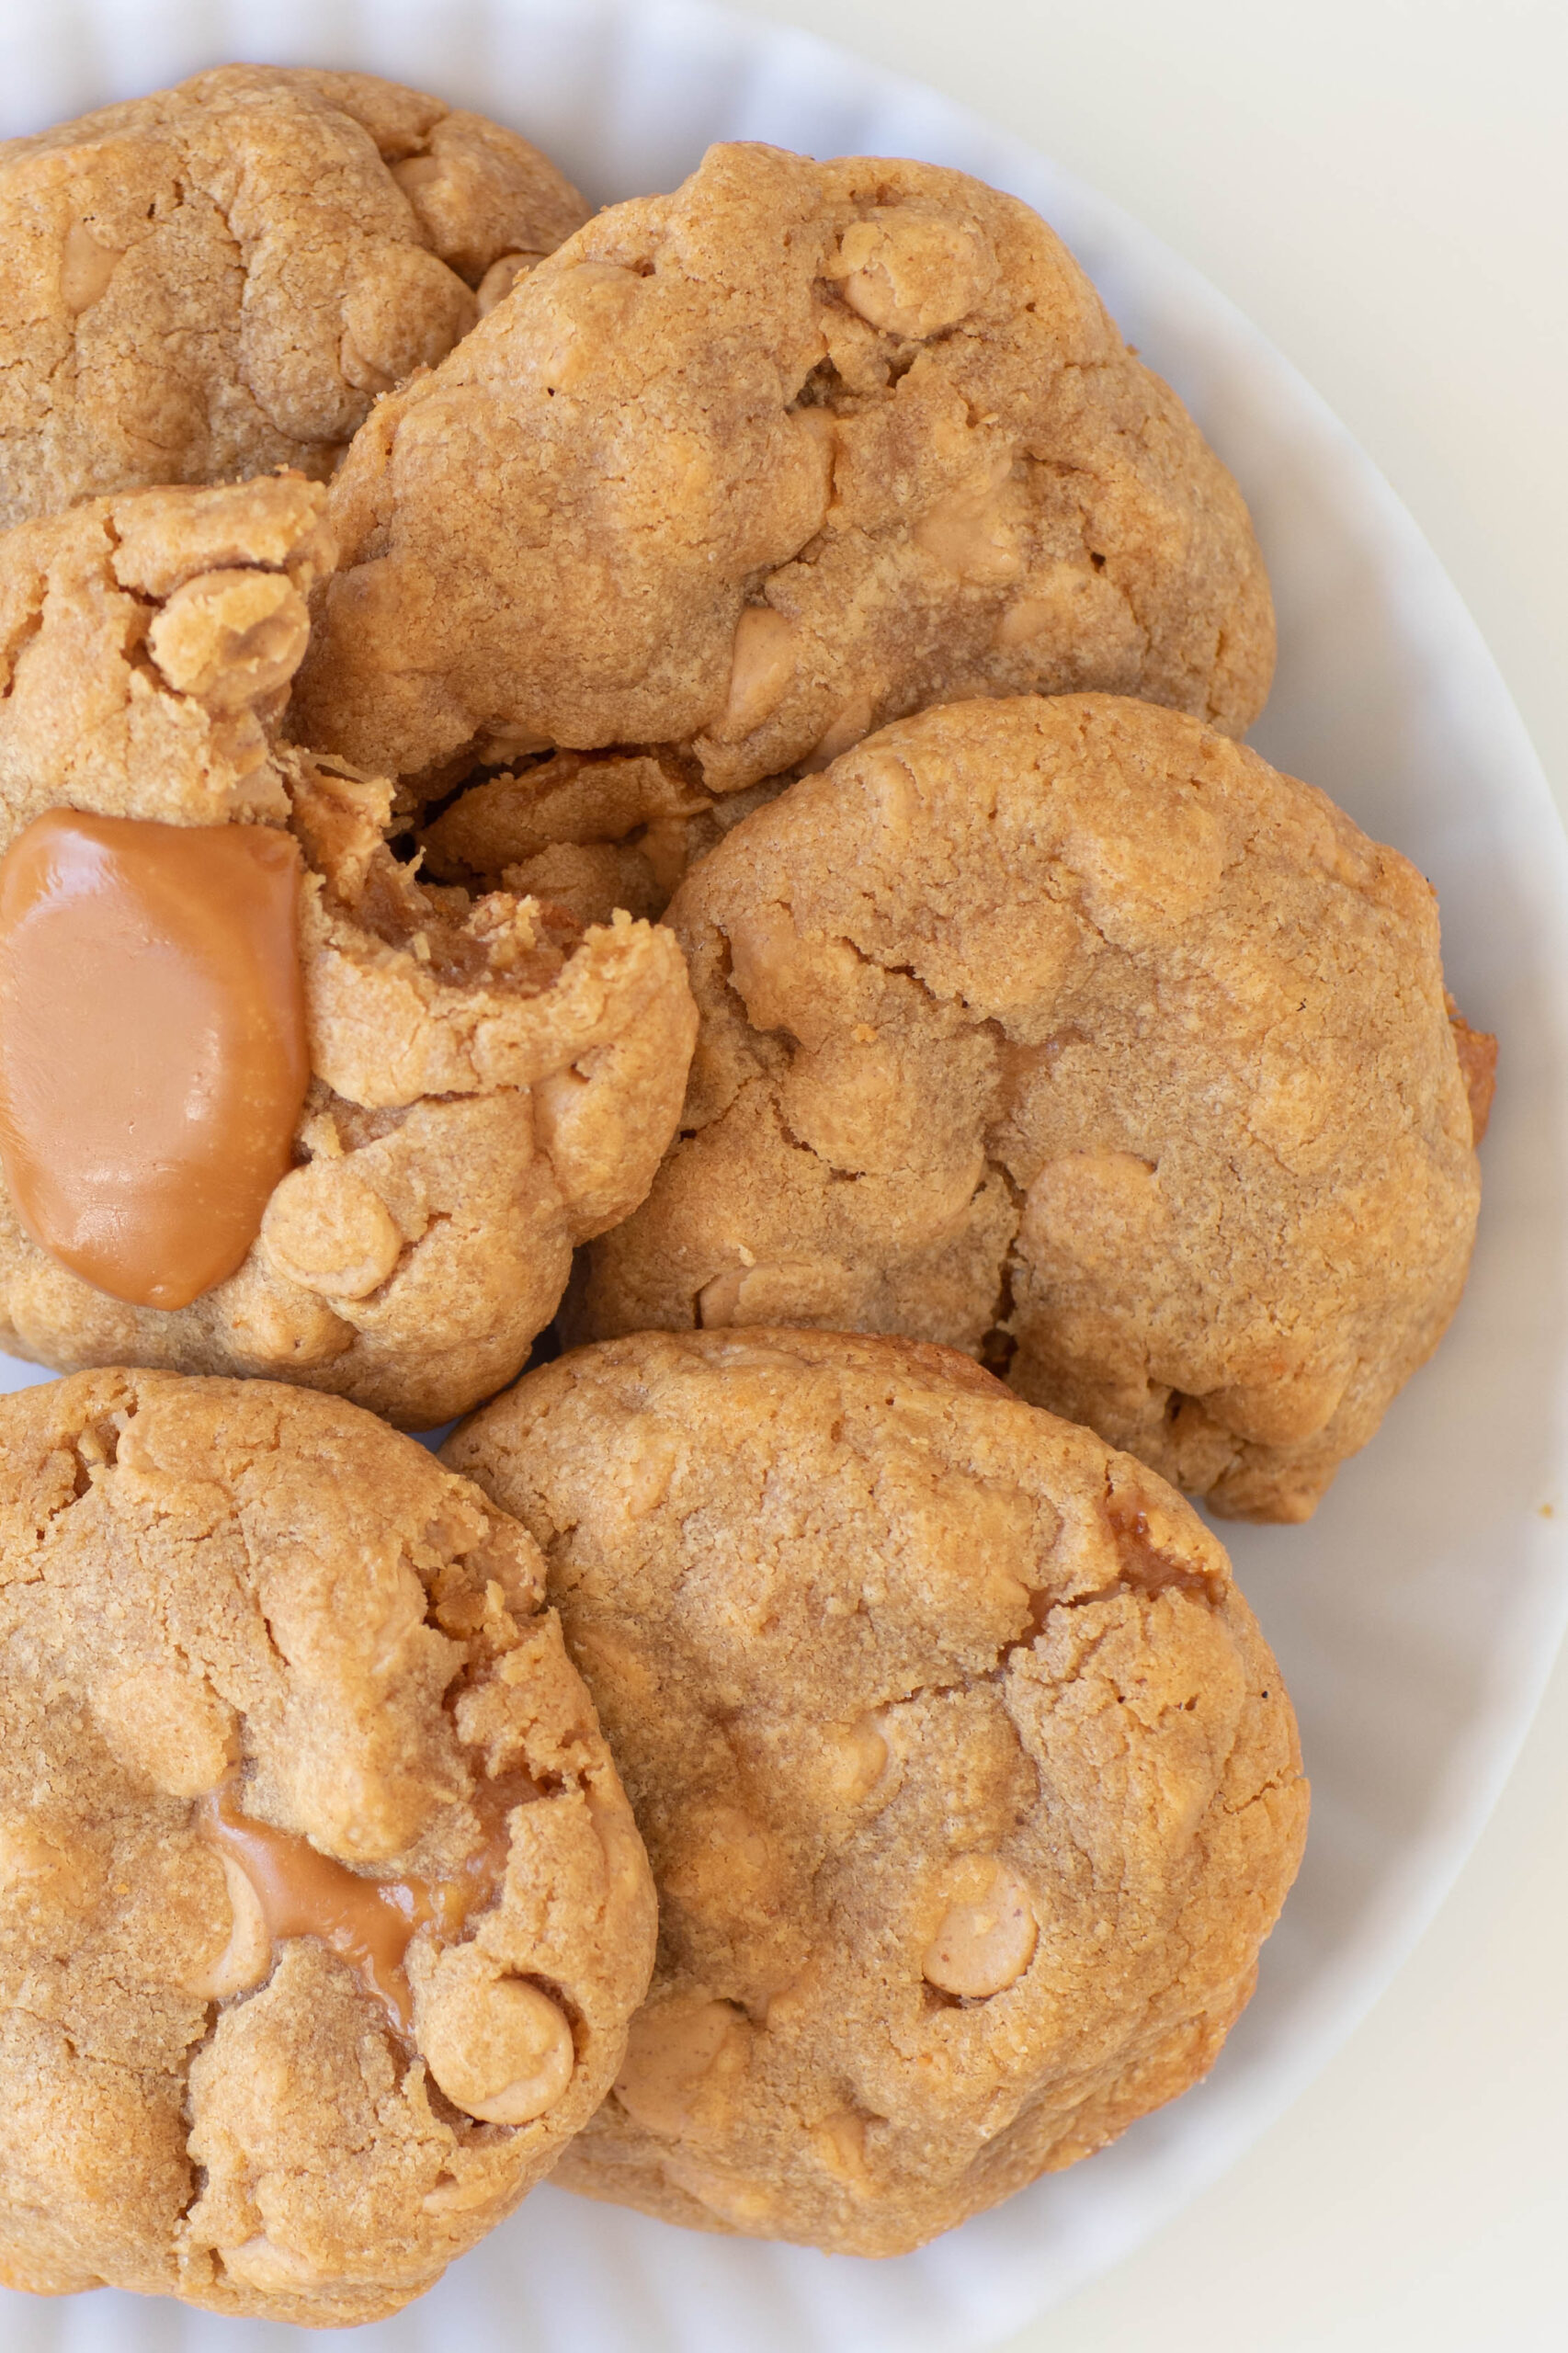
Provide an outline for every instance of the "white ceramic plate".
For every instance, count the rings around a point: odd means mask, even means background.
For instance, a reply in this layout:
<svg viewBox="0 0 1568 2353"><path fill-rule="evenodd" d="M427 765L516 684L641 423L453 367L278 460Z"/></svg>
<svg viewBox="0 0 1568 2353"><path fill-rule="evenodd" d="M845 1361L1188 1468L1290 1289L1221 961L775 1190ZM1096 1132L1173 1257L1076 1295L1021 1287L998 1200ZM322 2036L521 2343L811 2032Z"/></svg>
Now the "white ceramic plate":
<svg viewBox="0 0 1568 2353"><path fill-rule="evenodd" d="M1281 622L1280 675L1255 742L1274 761L1327 788L1365 827L1412 855L1439 888L1450 981L1470 1018L1502 1036L1502 1095L1483 1154L1487 1196L1471 1288L1445 1345L1305 1529L1224 1531L1295 1696L1316 1798L1309 1856L1248 2010L1209 2082L1070 2174L1046 2181L916 2256L880 2264L688 2234L545 2188L409 2313L355 2336L362 2353L969 2353L1003 2336L1119 2259L1242 2154L1346 2037L1416 1938L1470 1848L1522 1738L1568 1614L1568 858L1548 792L1498 675L1436 559L1368 460L1280 358L1197 275L1093 192L959 108L793 33L679 0L55 0L0 22L0 133L21 132L232 58L362 66L514 122L604 199L675 185L714 137L759 137L812 153L906 153L968 169L1034 203L1088 267L1130 339L1176 385L1244 484L1270 563ZM51 2302L0 2297L0 2339L10 2353L248 2353L294 2334L108 2293ZM0 1358L0 1387L41 1377Z"/></svg>

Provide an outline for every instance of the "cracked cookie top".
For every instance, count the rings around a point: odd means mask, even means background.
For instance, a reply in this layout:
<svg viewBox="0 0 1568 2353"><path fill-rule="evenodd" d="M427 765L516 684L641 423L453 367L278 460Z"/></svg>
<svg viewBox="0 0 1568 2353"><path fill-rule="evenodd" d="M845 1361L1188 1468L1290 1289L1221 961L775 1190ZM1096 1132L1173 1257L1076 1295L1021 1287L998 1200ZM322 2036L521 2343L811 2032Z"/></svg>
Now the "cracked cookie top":
<svg viewBox="0 0 1568 2353"><path fill-rule="evenodd" d="M532 1540L469 1483L354 1406L274 1384L102 1370L0 1400L6 1476L0 1518L0 2070L9 2126L0 2155L0 2279L50 2292L108 2283L310 2325L347 2325L395 2311L512 2207L597 2106L616 2071L653 1952L654 1903L644 1856L585 1689L565 1655Z"/></svg>
<svg viewBox="0 0 1568 2353"><path fill-rule="evenodd" d="M1463 1053L1485 1095L1485 1040L1449 1018L1433 890L1399 853L1370 841L1325 796L1181 713L1099 696L963 702L892 726L746 819L688 876L667 915L688 957L703 1024L679 1134L642 1211L597 1246L574 1326L583 1338L648 1327L792 1323L912 1333L986 1356L1024 1396L1084 1423L1233 1516L1302 1519L1443 1333L1464 1283L1480 1196Z"/></svg>
<svg viewBox="0 0 1568 2353"><path fill-rule="evenodd" d="M575 1352L528 1376L453 1436L443 1454L528 1528L646 1841L660 1893L660 1957L613 2093L556 2170L559 2183L684 2222L875 2256L904 2250L1096 2147L1204 2072L1253 1985L1257 1950L1295 1874L1308 1803L1289 1699L1218 1543L1177 1495L1134 1461L1018 1399L967 1358L921 1342L774 1330L637 1336Z"/></svg>
<svg viewBox="0 0 1568 2353"><path fill-rule="evenodd" d="M1085 277L1050 230L1023 203L954 172L912 162L853 159L821 164L762 145L719 145L678 192L607 209L528 278L440 368L377 406L333 488L346 564L327 589L290 722L300 738L437 790L472 766L551 746L688 750L709 791L733 791L802 762L823 764L887 719L951 697L1102 688L1174 704L1239 733L1262 707L1273 662L1273 621L1267 579L1240 494L1173 393L1125 347Z"/></svg>
<svg viewBox="0 0 1568 2353"><path fill-rule="evenodd" d="M298 862L297 947L306 1059L304 1100L283 1103L278 1168L264 1166L233 1268L180 1306L113 1280L99 1256L70 1258L19 1216L20 1190L0 1196L0 1346L64 1370L90 1363L153 1363L181 1371L272 1374L337 1391L411 1427L446 1421L513 1377L560 1300L574 1245L607 1227L641 1199L674 1129L696 1027L683 959L673 935L623 916L590 928L548 899L428 886L388 847L392 788L343 765L277 746L276 724L309 633L306 592L334 559L320 486L286 475L218 488L152 490L89 503L0 537L0 856L50 813L73 812L146 828L266 827ZM108 965L96 998L77 970L49 1017L40 1050L53 1097L84 1097L82 1126L118 1074L190 1064L194 1156L222 1175L248 1138L213 1126L209 1030L166 1021L142 1035ZM13 964L0 942L0 1152L17 1100L16 990L35 991L40 963ZM127 975L146 970L131 926ZM85 1132L81 1154L100 1169L95 1139Z"/></svg>
<svg viewBox="0 0 1568 2353"><path fill-rule="evenodd" d="M503 289L583 222L584 202L544 155L502 126L371 75L235 64L0 148L0 527L58 510L85 496L143 484L214 482L286 463L325 476L378 395L443 357Z"/></svg>

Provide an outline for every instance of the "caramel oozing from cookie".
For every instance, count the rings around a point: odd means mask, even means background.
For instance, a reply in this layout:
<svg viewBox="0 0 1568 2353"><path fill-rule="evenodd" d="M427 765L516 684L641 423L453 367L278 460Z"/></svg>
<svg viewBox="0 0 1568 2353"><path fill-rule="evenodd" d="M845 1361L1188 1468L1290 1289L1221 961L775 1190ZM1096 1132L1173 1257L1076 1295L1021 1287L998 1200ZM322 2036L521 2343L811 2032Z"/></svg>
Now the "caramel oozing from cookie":
<svg viewBox="0 0 1568 2353"><path fill-rule="evenodd" d="M314 1937L348 1961L385 2006L397 2031L406 2038L412 2027L412 1999L404 1965L408 1946L420 1928L431 1927L442 1942L457 1938L470 1915L493 1903L506 1862L509 1811L536 1793L523 1776L507 1776L485 1787L475 1798L483 1825L481 1843L450 1877L440 1880L363 1876L319 1851L302 1836L239 1813L232 1783L202 1801L199 1826L229 1867L237 1867L257 1900L271 1948L290 1938ZM259 1965L255 1983L266 1974L271 1953Z"/></svg>
<svg viewBox="0 0 1568 2353"><path fill-rule="evenodd" d="M101 1291L136 1306L183 1308L235 1270L255 1240L270 1193L286 1172L310 1069L298 942L301 856L290 836L262 826L188 827L58 811L46 812L16 839L0 868L0 1163L20 1219L39 1245Z"/></svg>

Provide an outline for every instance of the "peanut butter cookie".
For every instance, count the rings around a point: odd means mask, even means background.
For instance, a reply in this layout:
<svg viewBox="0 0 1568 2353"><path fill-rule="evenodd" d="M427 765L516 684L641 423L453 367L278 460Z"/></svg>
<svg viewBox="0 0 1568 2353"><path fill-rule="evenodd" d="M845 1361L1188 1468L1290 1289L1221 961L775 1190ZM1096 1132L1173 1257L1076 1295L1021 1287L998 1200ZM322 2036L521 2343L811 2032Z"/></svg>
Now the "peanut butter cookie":
<svg viewBox="0 0 1568 2353"><path fill-rule="evenodd" d="M344 2325L396 2311L513 2207L589 2116L614 2077L654 1952L655 1898L630 1807L543 1590L543 1563L527 1533L418 1447L348 1404L278 1385L104 1370L0 1399L0 2078L8 2126L0 2149L0 2279L48 2293L110 2284L308 2325Z"/></svg>
<svg viewBox="0 0 1568 2353"><path fill-rule="evenodd" d="M1023 204L956 173L913 162L853 160L821 164L761 145L716 146L680 191L608 209L542 265L437 369L376 407L333 488L346 564L327 586L290 723L301 740L398 776L428 799L472 767L549 748L676 751L711 796L743 789L801 763L823 765L886 719L949 698L1097 687L1142 695L1241 732L1263 705L1273 661L1268 585L1241 495L1175 396L1123 345L1088 281L1050 230Z"/></svg>
<svg viewBox="0 0 1568 2353"><path fill-rule="evenodd" d="M568 907L584 923L608 923L617 908L652 920L662 915L687 870L753 809L778 797L788 779L776 779L718 799L704 788L692 760L673 753L565 752L477 781L463 790L417 834L426 874L479 892L496 889L544 896Z"/></svg>
<svg viewBox="0 0 1568 2353"><path fill-rule="evenodd" d="M386 846L390 786L274 745L275 723L308 636L306 593L333 560L320 487L289 476L220 488L153 490L91 503L0 538L0 1347L62 1369L131 1361L183 1371L273 1374L343 1393L410 1427L448 1420L513 1377L562 1296L574 1246L640 1201L675 1129L697 1019L675 938L626 917L585 931L565 909L537 899L427 887Z"/></svg>
<svg viewBox="0 0 1568 2353"><path fill-rule="evenodd" d="M667 918L687 952L703 1024L680 1132L642 1211L597 1246L574 1329L585 1338L646 1327L792 1323L907 1332L986 1356L1025 1397L1088 1425L1228 1515L1302 1519L1446 1328L1464 1282L1480 1199L1471 1109L1444 995L1434 892L1402 856L1369 840L1324 796L1187 716L1107 697L967 702L894 725L743 822L687 879ZM1483 1086L1489 1041L1460 1029L1457 1038Z"/></svg>
<svg viewBox="0 0 1568 2353"><path fill-rule="evenodd" d="M85 496L145 484L215 482L287 463L324 477L380 393L442 357L515 278L585 219L584 201L541 153L502 126L371 75L236 64L0 148L0 526L55 511Z"/></svg>
<svg viewBox="0 0 1568 2353"><path fill-rule="evenodd" d="M1091 1435L1027 1405L962 1356L918 1343L801 1331L637 1336L572 1354L530 1375L455 1433L444 1453L535 1534L571 1651L593 1693L648 1847L660 1893L660 1958L614 2091L555 2171L560 2184L686 2223L875 2256L904 2251L1096 2147L1204 2074L1254 1985L1257 1957L1298 1866L1308 1810L1290 1702L1218 1542L1165 1483Z"/></svg>

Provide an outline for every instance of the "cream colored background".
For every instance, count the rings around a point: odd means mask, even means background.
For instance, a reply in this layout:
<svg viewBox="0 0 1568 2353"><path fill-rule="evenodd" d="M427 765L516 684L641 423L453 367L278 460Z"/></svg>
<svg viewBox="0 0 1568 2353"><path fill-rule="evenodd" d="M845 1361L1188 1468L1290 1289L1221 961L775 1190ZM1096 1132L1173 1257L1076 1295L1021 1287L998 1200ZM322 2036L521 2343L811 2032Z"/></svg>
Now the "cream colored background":
<svg viewBox="0 0 1568 2353"><path fill-rule="evenodd" d="M1207 273L1270 335L1336 409L1414 512L1478 618L1568 811L1568 0L731 0L746 12L804 27L937 86L1048 152L1123 205ZM1230 2176L1117 2272L1015 2340L1012 2353L1561 2353L1568 2341L1568 1674L1561 1666L1512 1784L1437 1924L1366 2022L1310 2092Z"/></svg>

